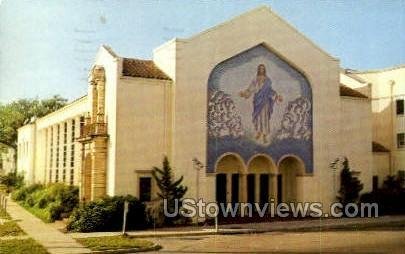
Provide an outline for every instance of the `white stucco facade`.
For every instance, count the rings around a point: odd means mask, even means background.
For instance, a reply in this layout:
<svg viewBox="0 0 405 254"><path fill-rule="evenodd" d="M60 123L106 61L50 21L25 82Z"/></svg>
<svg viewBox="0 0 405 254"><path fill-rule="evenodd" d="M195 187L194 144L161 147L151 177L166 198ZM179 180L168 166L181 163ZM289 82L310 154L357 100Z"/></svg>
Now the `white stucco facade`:
<svg viewBox="0 0 405 254"><path fill-rule="evenodd" d="M287 201L320 201L326 206L336 199L338 173L330 169L330 163L337 158L347 157L364 185L363 192L371 191L373 175L383 176L405 167L401 149L395 149L393 134L405 128L400 115L395 120L396 124L387 129L382 125L386 122L380 118L381 112L392 104L380 101L389 96L392 103L392 95L380 87L380 83L394 79L395 98L404 94L404 72L394 71L377 78L368 73L346 73L341 70L339 60L331 56L266 7L261 7L186 39L173 39L153 51L153 60L147 61L120 57L107 46L102 46L98 52L92 69L102 70L102 78L91 76L88 95L55 112L19 129L18 146L18 170L25 173L28 182L51 182L60 181L77 185L92 185L91 175L102 172L106 195L127 195L141 196L141 179L151 177L151 167L161 166L163 156L167 155L177 177L184 176L184 183L188 188L187 197L200 197L208 201L218 200L218 188L224 187L226 201L235 200L235 194L239 201L260 200L263 195ZM269 118L280 122L279 126L283 126L283 121L291 119L290 109L298 99L305 101L307 115L300 120L308 133L305 137L289 136L287 140L277 139L277 133L282 133L282 127L273 127L272 138L261 143L247 135L234 139L230 142L246 142L252 149L245 152L243 147L222 152L215 159L208 157L217 152L213 150L210 141L226 148L229 136L211 137L207 130L210 124L208 104L212 95L209 85L217 69L226 70L235 77L229 82L218 81L224 91L237 91L240 80L256 75L257 64L263 62L279 100L274 103L274 113ZM105 135L106 143L101 156L96 158L100 143L91 143L98 133L90 133L84 137L80 127L91 124L107 126ZM243 131L249 132L250 117L240 105L251 105L250 101L244 100L230 92L230 96L240 113ZM379 155L372 152L372 141L376 141L392 150L394 159L388 167L385 153ZM83 162L83 149L88 149L89 159ZM202 163L203 168L197 171L195 159ZM349 93L342 93L341 85L346 86ZM218 175L223 175L225 180L219 184ZM156 186L152 183L152 197L156 192ZM360 96L349 92L354 90L361 92ZM83 173L87 168L93 168L87 175ZM71 158L63 153L69 153L75 149ZM72 138L73 119L75 134ZM247 73L241 73L238 68L242 68ZM98 158L105 161L100 165ZM65 142L65 124L67 129Z"/></svg>

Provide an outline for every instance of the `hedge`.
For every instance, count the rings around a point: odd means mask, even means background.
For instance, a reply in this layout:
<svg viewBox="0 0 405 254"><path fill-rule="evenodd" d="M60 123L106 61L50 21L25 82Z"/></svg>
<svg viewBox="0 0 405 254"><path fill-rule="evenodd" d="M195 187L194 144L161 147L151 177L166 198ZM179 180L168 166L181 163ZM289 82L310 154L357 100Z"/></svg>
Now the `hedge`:
<svg viewBox="0 0 405 254"><path fill-rule="evenodd" d="M47 185L35 184L18 189L12 193L12 198L29 211L41 219L46 222L55 222L53 221L69 217L70 213L79 205L79 191L77 187L67 185L59 183Z"/></svg>
<svg viewBox="0 0 405 254"><path fill-rule="evenodd" d="M131 230L142 229L148 227L147 217L145 209L145 205L136 198L129 195L127 196L121 196L107 197L94 201L83 204L78 208L74 210L69 219L67 230L77 232L115 231L122 230L124 202L129 201L129 210L127 216L127 220L126 229Z"/></svg>

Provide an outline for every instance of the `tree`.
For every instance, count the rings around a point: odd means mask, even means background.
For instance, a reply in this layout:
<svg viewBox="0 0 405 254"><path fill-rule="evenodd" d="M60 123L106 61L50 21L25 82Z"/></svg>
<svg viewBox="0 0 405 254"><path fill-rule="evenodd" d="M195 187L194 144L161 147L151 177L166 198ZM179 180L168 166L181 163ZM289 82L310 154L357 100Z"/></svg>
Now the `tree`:
<svg viewBox="0 0 405 254"><path fill-rule="evenodd" d="M399 193L404 190L403 189L402 186L403 180L399 175L397 176L396 176L391 175L387 176L383 183L382 190L386 192L397 193Z"/></svg>
<svg viewBox="0 0 405 254"><path fill-rule="evenodd" d="M356 203L358 200L360 191L363 189L363 185L357 177L355 177L350 169L348 159L345 157L342 163L342 169L340 175L340 186L338 198L339 202L343 204L343 206L347 205L349 203Z"/></svg>
<svg viewBox="0 0 405 254"><path fill-rule="evenodd" d="M12 189L17 189L23 186L24 184L24 176L16 173L17 172L11 172L6 175L2 176L0 176L0 184L5 185L7 189L7 193L11 192L14 190Z"/></svg>
<svg viewBox="0 0 405 254"><path fill-rule="evenodd" d="M161 200L166 200L168 205L168 211L173 214L175 207L175 199L180 203L182 199L187 191L187 187L180 184L183 180L183 176L176 180L173 179L172 169L171 168L167 157L165 156L163 160L163 168L154 167L152 171L152 175L156 182L159 189L158 195ZM172 224L179 217L171 218L165 216L164 221L165 224Z"/></svg>
<svg viewBox="0 0 405 254"><path fill-rule="evenodd" d="M17 147L17 137L18 135L17 130L22 126L30 122L32 119L41 117L57 110L62 107L66 105L67 100L63 98L58 95L56 95L48 99L38 100L40 99L22 99L6 104L0 104L0 142L10 146L16 149Z"/></svg>

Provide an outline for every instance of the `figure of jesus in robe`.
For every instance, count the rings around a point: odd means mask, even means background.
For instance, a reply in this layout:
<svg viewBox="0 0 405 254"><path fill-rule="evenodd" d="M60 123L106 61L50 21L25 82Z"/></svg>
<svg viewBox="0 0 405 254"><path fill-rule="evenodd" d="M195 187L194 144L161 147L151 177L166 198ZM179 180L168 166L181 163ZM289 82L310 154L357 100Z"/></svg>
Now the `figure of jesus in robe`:
<svg viewBox="0 0 405 254"><path fill-rule="evenodd" d="M282 97L277 92L272 89L272 82L270 78L266 75L266 69L264 64L260 64L257 68L257 74L248 87L248 88L240 92L239 95L243 98L248 99L253 93L253 104L252 121L256 133L255 138L260 142L267 143L270 135L270 122L273 111L273 107L275 102L282 103Z"/></svg>

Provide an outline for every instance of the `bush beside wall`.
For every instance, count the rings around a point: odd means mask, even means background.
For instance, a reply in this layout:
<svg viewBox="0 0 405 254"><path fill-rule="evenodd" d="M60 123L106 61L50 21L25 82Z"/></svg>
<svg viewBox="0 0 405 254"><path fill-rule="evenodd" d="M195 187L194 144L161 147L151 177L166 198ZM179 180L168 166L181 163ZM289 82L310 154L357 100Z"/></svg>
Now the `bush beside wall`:
<svg viewBox="0 0 405 254"><path fill-rule="evenodd" d="M145 205L133 196L128 195L124 197L125 196L106 197L102 199L82 204L82 206L74 210L74 211L70 217L67 227L68 231L83 232L110 231L117 231L122 230L124 202L129 201L129 210L127 216L127 220L126 229L131 230L142 229L148 226L147 218L145 210Z"/></svg>
<svg viewBox="0 0 405 254"><path fill-rule="evenodd" d="M384 215L405 214L405 188L403 188L403 179L399 176L388 176L385 180L383 184L382 188L376 190L368 193L363 194L359 200L363 203L377 203L378 205L379 215Z"/></svg>
<svg viewBox="0 0 405 254"><path fill-rule="evenodd" d="M29 211L41 219L46 222L53 222L57 220L69 217L70 213L79 205L79 191L77 187L67 185L60 183L47 185L35 184L18 189L12 193L12 198Z"/></svg>

